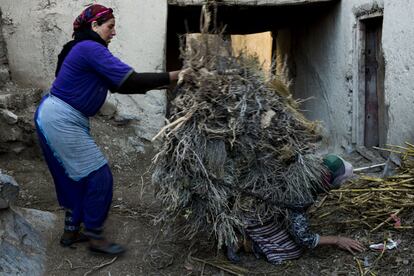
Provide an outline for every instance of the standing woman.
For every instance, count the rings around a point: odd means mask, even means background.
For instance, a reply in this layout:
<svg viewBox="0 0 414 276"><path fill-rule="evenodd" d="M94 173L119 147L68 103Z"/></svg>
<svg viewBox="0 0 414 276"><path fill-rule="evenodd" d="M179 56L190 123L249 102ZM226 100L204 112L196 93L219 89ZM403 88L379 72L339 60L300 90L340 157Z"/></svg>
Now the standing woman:
<svg viewBox="0 0 414 276"><path fill-rule="evenodd" d="M54 181L59 204L66 209L64 231L60 243L64 246L70 246L74 243L89 240L89 248L93 251L117 256L126 250L121 246L105 239L102 234L103 226L109 212L113 191L113 177L107 161L90 134L89 118L97 113L105 101L108 91L126 94L142 94L149 90L167 85L178 78L179 71L163 73L136 73L131 67L112 55L107 46L115 35L115 20L112 9L95 4L86 8L75 20L73 24L73 40L67 43L58 57L56 76L49 93L42 100L35 114L35 124L41 147L46 161ZM80 224L84 224L84 233L80 232Z"/></svg>

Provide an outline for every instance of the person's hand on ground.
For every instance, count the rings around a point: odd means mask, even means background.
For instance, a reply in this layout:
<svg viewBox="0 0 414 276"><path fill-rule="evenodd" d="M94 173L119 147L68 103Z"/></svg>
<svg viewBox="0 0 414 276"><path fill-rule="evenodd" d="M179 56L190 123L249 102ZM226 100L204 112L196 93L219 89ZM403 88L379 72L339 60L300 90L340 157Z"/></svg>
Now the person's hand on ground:
<svg viewBox="0 0 414 276"><path fill-rule="evenodd" d="M360 252L358 253L365 251L365 248L362 243L356 240L350 238L338 236L336 241L336 245L341 249L345 250L353 254L355 254L356 252Z"/></svg>

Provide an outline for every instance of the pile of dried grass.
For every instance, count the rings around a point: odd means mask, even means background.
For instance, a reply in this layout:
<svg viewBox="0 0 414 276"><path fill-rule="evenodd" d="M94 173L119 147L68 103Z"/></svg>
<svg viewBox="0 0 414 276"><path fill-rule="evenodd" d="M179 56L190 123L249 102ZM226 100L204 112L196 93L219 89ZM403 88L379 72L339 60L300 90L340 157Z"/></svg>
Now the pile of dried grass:
<svg viewBox="0 0 414 276"><path fill-rule="evenodd" d="M318 206L313 215L316 219L329 219L331 223L346 224L348 228L365 228L373 232L383 228L411 229L413 226L404 223L407 214L411 211L414 206L414 145L407 143L407 147L393 146L386 150L401 155L402 165L399 169L398 173L392 176L384 178L379 178L367 176L362 176L358 179L337 190L333 190Z"/></svg>
<svg viewBox="0 0 414 276"><path fill-rule="evenodd" d="M181 226L178 231L190 238L201 232L207 232L215 237L219 245L223 244L229 245L237 242L236 232L241 230L246 219L266 220L275 216L285 206L314 202L312 191L322 189L321 176L323 169L320 158L314 155L314 143L318 136L316 124L309 121L297 110L297 102L290 97L282 97L289 89L281 76L265 76L255 58L247 57L242 54L236 57L232 55L230 43L224 40L222 34L212 35L203 33L196 39L188 38L181 52L185 68L191 68L184 82L178 89L178 95L172 103L170 122L161 132L164 136L163 147L154 159L154 170L152 179L156 189L156 195L164 206L156 221L172 225L181 222Z"/></svg>

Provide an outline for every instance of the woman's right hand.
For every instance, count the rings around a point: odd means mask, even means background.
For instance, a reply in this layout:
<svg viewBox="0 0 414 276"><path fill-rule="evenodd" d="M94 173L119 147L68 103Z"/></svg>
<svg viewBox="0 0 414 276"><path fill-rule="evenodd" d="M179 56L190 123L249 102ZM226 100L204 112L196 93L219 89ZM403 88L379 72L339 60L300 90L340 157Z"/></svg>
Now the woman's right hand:
<svg viewBox="0 0 414 276"><path fill-rule="evenodd" d="M363 244L356 240L350 238L338 236L337 237L335 244L341 249L348 251L353 254L354 254L357 252L361 252L365 251L365 246L364 248Z"/></svg>
<svg viewBox="0 0 414 276"><path fill-rule="evenodd" d="M177 71L170 71L169 73L169 77L171 82L173 81L177 81L179 79L179 75L181 71L179 70Z"/></svg>
<svg viewBox="0 0 414 276"><path fill-rule="evenodd" d="M178 71L178 80L177 84L180 85L185 81L189 81L191 74L195 71L190 67L187 68L180 71Z"/></svg>

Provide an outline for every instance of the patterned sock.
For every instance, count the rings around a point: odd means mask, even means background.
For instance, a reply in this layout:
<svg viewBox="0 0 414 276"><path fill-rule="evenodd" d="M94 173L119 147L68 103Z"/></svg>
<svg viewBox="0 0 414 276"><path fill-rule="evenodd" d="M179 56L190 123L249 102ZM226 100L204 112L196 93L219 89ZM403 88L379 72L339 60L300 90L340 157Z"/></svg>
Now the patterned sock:
<svg viewBox="0 0 414 276"><path fill-rule="evenodd" d="M72 211L68 209L67 209L65 213L65 218L64 231L67 232L79 232L80 228L80 226L79 224L75 224L73 221Z"/></svg>

